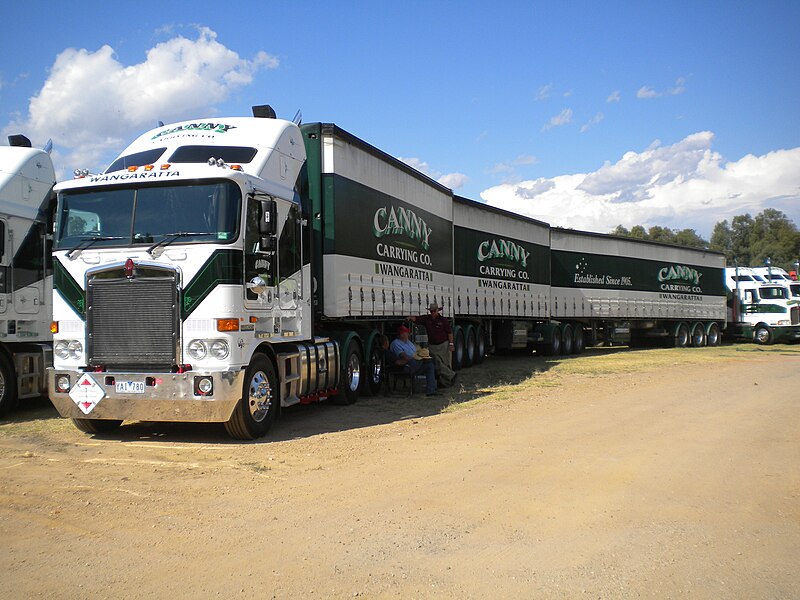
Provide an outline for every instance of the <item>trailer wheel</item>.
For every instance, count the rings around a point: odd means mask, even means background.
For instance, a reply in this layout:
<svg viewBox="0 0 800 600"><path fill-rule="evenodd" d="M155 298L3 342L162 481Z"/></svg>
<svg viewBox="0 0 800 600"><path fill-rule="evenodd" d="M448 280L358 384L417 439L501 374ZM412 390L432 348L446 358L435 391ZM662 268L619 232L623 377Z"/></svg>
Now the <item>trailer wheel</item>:
<svg viewBox="0 0 800 600"><path fill-rule="evenodd" d="M465 349L463 367L471 367L475 362L476 348L475 329L472 325L468 325L465 330Z"/></svg>
<svg viewBox="0 0 800 600"><path fill-rule="evenodd" d="M562 345L561 329L558 327L553 327L551 331L549 339L541 346L543 353L548 356L556 356L560 354Z"/></svg>
<svg viewBox="0 0 800 600"><path fill-rule="evenodd" d="M357 401L359 386L361 382L363 364L362 353L356 337L349 341L342 365L341 370L339 393L330 397L333 403L339 405L349 405Z"/></svg>
<svg viewBox="0 0 800 600"><path fill-rule="evenodd" d="M575 324L573 331L573 354L580 354L584 352L585 348L585 341L583 327L579 324Z"/></svg>
<svg viewBox="0 0 800 600"><path fill-rule="evenodd" d="M672 343L673 347L680 348L685 348L688 346L690 338L690 333L688 325L685 323L680 323L672 339Z"/></svg>
<svg viewBox="0 0 800 600"><path fill-rule="evenodd" d="M769 345L773 343L774 337L771 329L769 326L761 324L756 327L754 331L754 340L757 344L764 345Z"/></svg>
<svg viewBox="0 0 800 600"><path fill-rule="evenodd" d="M465 346L464 331L460 326L456 326L453 331L454 337L454 351L452 357L452 369L455 371L460 370L465 364Z"/></svg>
<svg viewBox="0 0 800 600"><path fill-rule="evenodd" d="M475 330L475 351L474 364L481 364L483 363L486 351L486 342L484 330L480 325Z"/></svg>
<svg viewBox="0 0 800 600"><path fill-rule="evenodd" d="M106 433L110 432L120 427L123 421L121 420L80 419L78 418L73 418L72 421L75 427L82 432L91 434Z"/></svg>
<svg viewBox="0 0 800 600"><path fill-rule="evenodd" d="M255 354L246 371L241 399L237 404L231 417L225 424L226 432L235 439L248 440L259 438L266 434L276 417L280 403L278 383L273 364L264 354Z"/></svg>
<svg viewBox="0 0 800 600"><path fill-rule="evenodd" d="M9 360L4 354L0 354L0 415L4 414L15 406L17 402L16 380L14 371Z"/></svg>
<svg viewBox="0 0 800 600"><path fill-rule="evenodd" d="M377 395L380 391L383 380L383 371L384 367L383 358L383 348L380 347L379 342L380 336L378 335L372 337L372 342L368 351L368 357L366 367L366 375L362 382L360 393L366 396L372 396Z"/></svg>
<svg viewBox="0 0 800 600"><path fill-rule="evenodd" d="M719 325L715 322L713 322L708 325L706 337L708 347L715 347L720 345L721 341L721 335Z"/></svg>
<svg viewBox="0 0 800 600"><path fill-rule="evenodd" d="M572 354L573 350L573 344L574 340L571 325L567 324L562 326L561 333L561 337L562 341L560 354L564 355L568 355Z"/></svg>
<svg viewBox="0 0 800 600"><path fill-rule="evenodd" d="M699 347L704 347L706 344L706 333L705 328L703 324L697 321L693 326L691 338L691 346L696 348Z"/></svg>

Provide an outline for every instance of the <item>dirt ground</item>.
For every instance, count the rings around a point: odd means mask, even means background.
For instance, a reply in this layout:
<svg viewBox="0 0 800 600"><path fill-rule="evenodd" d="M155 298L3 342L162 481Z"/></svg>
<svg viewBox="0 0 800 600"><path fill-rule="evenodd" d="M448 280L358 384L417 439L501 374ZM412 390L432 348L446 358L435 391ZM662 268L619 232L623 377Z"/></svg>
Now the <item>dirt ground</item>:
<svg viewBox="0 0 800 600"><path fill-rule="evenodd" d="M460 374L459 388L440 398L371 397L349 407L314 405L287 409L268 439L250 444L230 441L221 426L138 423L123 426L114 436L86 436L59 418L45 400L28 403L0 425L0 598L354 598L799 598L800 586L800 347L776 346L768 350L749 346L694 350L596 351L564 361L516 357L493 358Z"/></svg>

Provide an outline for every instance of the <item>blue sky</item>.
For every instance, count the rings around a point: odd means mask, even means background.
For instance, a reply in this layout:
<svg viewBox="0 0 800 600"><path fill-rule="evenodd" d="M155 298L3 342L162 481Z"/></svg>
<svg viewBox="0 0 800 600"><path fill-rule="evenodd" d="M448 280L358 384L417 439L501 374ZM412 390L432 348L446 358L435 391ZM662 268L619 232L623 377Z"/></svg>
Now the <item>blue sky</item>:
<svg viewBox="0 0 800 600"><path fill-rule="evenodd" d="M4 4L0 16L7 27L0 42L0 124L4 134L23 132L40 145L53 137L57 167L64 177L78 166L102 169L126 143L157 122L216 116L248 115L252 104L268 102L286 119L301 108L305 121L331 121L454 188L456 193L563 226L607 232L618 223L691 227L708 237L715 221L768 207L779 208L800 224L800 2L664 2L330 3L198 3L139 3L109 10L107 2L45 3L36 12L24 3Z"/></svg>

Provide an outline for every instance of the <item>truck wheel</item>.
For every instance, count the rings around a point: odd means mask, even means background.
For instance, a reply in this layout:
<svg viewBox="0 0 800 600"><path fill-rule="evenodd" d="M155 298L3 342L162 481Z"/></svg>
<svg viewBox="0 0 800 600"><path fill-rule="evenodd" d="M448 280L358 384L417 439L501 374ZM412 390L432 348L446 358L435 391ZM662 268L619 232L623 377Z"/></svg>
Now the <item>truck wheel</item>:
<svg viewBox="0 0 800 600"><path fill-rule="evenodd" d="M718 323L712 322L708 327L706 336L707 340L707 345L710 347L715 347L720 345L721 341L721 336L720 329Z"/></svg>
<svg viewBox="0 0 800 600"><path fill-rule="evenodd" d="M474 364L481 364L483 363L486 351L486 344L485 335L482 327L478 326L475 330L475 349Z"/></svg>
<svg viewBox="0 0 800 600"><path fill-rule="evenodd" d="M16 379L15 374L10 362L5 355L0 354L0 415L4 414L14 407L17 403Z"/></svg>
<svg viewBox="0 0 800 600"><path fill-rule="evenodd" d="M475 364L476 345L475 334L475 329L472 325L468 325L465 330L465 349L463 367L469 367Z"/></svg>
<svg viewBox="0 0 800 600"><path fill-rule="evenodd" d="M560 354L564 355L568 355L572 354L573 350L573 344L574 340L571 325L567 324L562 327L561 334L562 343L561 348Z"/></svg>
<svg viewBox="0 0 800 600"><path fill-rule="evenodd" d="M359 386L361 382L363 363L362 353L360 347L355 337L349 341L341 368L339 393L330 397L333 403L339 405L349 405L357 401Z"/></svg>
<svg viewBox="0 0 800 600"><path fill-rule="evenodd" d="M246 371L241 399L237 404L229 421L224 424L228 434L235 439L248 440L259 438L266 434L275 419L279 409L280 400L277 377L272 363L264 354L255 354Z"/></svg>
<svg viewBox="0 0 800 600"><path fill-rule="evenodd" d="M465 364L465 349L464 330L459 326L454 327L454 351L452 355L452 369L455 371L460 370Z"/></svg>
<svg viewBox="0 0 800 600"><path fill-rule="evenodd" d="M102 433L107 433L119 428L123 421L119 420L82 419L74 418L72 420L75 427L79 430L85 433L95 434Z"/></svg>
<svg viewBox="0 0 800 600"><path fill-rule="evenodd" d="M582 325L576 324L573 330L573 350L572 350L574 354L581 354L585 349L585 342L583 329Z"/></svg>
<svg viewBox="0 0 800 600"><path fill-rule="evenodd" d="M773 343L773 334L770 328L766 325L758 325L754 331L754 340L757 344L764 345L769 345Z"/></svg>
<svg viewBox="0 0 800 600"><path fill-rule="evenodd" d="M550 337L543 346L544 354L548 356L558 356L561 352L562 341L561 330L559 327L554 327L550 333Z"/></svg>
<svg viewBox="0 0 800 600"><path fill-rule="evenodd" d="M680 323L672 340L672 346L678 348L685 348L688 346L690 338L689 326L685 323Z"/></svg>
<svg viewBox="0 0 800 600"><path fill-rule="evenodd" d="M706 335L705 328L703 324L699 322L694 324L691 337L691 346L696 348L699 347L704 347L706 344Z"/></svg>
<svg viewBox="0 0 800 600"><path fill-rule="evenodd" d="M383 380L383 371L384 367L383 358L383 348L379 345L380 335L373 336L371 345L368 352L368 357L366 367L366 375L362 382L360 394L367 396L373 396L379 393Z"/></svg>

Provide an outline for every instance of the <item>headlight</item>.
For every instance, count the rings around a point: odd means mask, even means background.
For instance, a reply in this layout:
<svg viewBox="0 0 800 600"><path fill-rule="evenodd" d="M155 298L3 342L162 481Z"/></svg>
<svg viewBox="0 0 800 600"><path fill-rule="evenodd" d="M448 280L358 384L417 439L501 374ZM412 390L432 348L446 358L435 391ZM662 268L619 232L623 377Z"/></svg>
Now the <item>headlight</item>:
<svg viewBox="0 0 800 600"><path fill-rule="evenodd" d="M790 325L791 323L791 321L787 319L782 319L784 320L778 320L776 323L776 325Z"/></svg>
<svg viewBox="0 0 800 600"><path fill-rule="evenodd" d="M188 352L191 357L196 360L201 360L206 357L207 351L206 343L202 340L196 340L189 341L188 348Z"/></svg>
<svg viewBox="0 0 800 600"><path fill-rule="evenodd" d="M227 358L229 354L229 346L226 340L213 340L210 345L210 353L213 358L220 360Z"/></svg>
<svg viewBox="0 0 800 600"><path fill-rule="evenodd" d="M82 356L82 345L79 340L74 340L69 343L67 347L69 355L73 360L79 360Z"/></svg>
<svg viewBox="0 0 800 600"><path fill-rule="evenodd" d="M57 357L61 359L67 359L69 356L68 342L63 340L56 342L54 349L54 352Z"/></svg>

